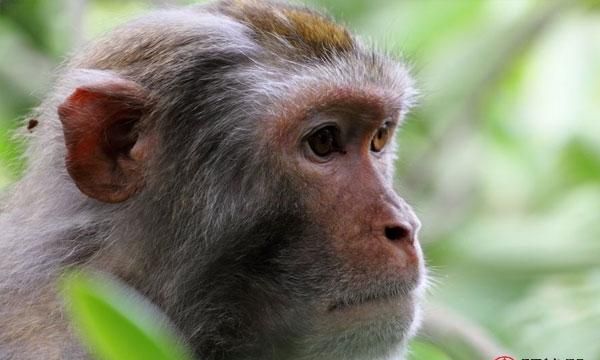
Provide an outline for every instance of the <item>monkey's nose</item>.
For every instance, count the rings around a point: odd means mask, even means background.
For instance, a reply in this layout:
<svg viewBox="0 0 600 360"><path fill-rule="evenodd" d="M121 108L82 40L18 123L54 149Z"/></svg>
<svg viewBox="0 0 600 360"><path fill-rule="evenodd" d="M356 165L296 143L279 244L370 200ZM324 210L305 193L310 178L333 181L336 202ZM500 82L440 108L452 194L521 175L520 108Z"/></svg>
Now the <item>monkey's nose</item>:
<svg viewBox="0 0 600 360"><path fill-rule="evenodd" d="M419 262L419 257L417 249L415 247L416 232L414 226L404 223L396 223L385 227L384 232L384 236L391 244L402 252L407 262L411 264L415 264Z"/></svg>
<svg viewBox="0 0 600 360"><path fill-rule="evenodd" d="M392 225L386 226L384 231L385 237L389 240L393 242L406 242L412 245L414 242L414 231L411 225L405 224L396 224Z"/></svg>

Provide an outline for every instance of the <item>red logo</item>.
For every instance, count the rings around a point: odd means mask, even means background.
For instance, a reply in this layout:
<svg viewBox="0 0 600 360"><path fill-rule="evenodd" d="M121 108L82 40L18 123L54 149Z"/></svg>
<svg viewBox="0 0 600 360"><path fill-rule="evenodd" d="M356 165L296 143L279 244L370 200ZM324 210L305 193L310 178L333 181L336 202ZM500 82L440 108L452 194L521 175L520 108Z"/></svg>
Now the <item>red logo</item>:
<svg viewBox="0 0 600 360"><path fill-rule="evenodd" d="M497 357L493 360L516 360L512 357L507 355L503 355L501 356Z"/></svg>

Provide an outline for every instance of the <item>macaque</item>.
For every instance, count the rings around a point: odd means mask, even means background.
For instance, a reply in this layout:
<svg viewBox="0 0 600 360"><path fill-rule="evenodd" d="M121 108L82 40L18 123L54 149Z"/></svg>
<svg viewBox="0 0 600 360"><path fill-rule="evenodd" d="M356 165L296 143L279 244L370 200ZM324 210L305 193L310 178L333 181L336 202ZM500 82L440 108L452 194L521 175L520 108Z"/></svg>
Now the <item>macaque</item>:
<svg viewBox="0 0 600 360"><path fill-rule="evenodd" d="M273 359L296 360L403 359L407 342L417 328L426 267L417 237L420 223L408 204L393 190L394 133L414 101L415 93L406 65L371 48L327 16L304 7L268 1L224 0L207 4L155 12L122 26L81 50L63 66L52 91L32 115L24 135L30 138L24 177L4 192L0 209L0 359L87 359L90 353L79 341L66 315L56 284L67 269L86 269L111 274L143 294L171 319L199 360Z"/></svg>

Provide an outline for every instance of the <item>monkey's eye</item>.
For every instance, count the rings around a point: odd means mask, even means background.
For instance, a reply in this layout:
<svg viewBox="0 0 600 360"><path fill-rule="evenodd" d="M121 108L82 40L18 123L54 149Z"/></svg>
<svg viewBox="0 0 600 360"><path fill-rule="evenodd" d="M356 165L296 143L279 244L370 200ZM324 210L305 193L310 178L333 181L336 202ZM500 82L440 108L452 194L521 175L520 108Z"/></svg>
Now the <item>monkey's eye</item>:
<svg viewBox="0 0 600 360"><path fill-rule="evenodd" d="M318 130L309 136L307 140L309 145L311 149L317 156L322 157L326 157L330 155L335 152L338 152L342 150L340 143L340 133L339 129L335 126L327 126Z"/></svg>
<svg viewBox="0 0 600 360"><path fill-rule="evenodd" d="M378 129L376 133L371 142L371 150L375 152L380 152L385 146L388 142L391 136L392 132L389 123L385 123L382 127Z"/></svg>

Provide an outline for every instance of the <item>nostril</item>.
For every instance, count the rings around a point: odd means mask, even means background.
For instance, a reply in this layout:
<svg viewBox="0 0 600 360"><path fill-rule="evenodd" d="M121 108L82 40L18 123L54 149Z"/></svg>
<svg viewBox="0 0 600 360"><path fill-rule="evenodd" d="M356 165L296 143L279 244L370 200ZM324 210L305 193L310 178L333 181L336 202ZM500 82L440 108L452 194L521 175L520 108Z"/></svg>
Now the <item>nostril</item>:
<svg viewBox="0 0 600 360"><path fill-rule="evenodd" d="M397 241L401 240L408 239L411 237L411 230L408 228L404 226L389 226L385 228L385 234L386 238L392 241Z"/></svg>

